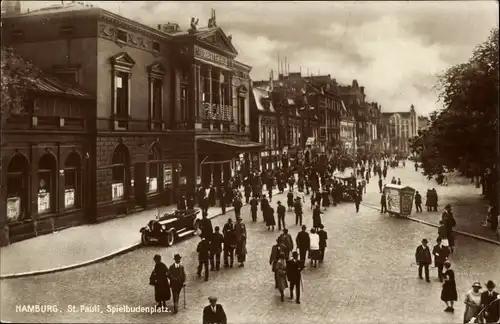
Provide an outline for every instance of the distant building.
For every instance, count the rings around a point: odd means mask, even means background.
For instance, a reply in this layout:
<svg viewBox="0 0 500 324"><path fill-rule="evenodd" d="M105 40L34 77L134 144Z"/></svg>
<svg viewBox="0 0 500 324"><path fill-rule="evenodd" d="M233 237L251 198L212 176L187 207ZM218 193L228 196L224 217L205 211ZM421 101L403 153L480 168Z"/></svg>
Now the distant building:
<svg viewBox="0 0 500 324"><path fill-rule="evenodd" d="M418 125L416 112L414 107L412 104L408 112L394 112L382 113L382 122L384 126L384 150L387 152L409 152L409 139L417 135Z"/></svg>
<svg viewBox="0 0 500 324"><path fill-rule="evenodd" d="M427 129L430 125L430 119L427 117L423 116L419 116L418 119L418 130L422 130Z"/></svg>

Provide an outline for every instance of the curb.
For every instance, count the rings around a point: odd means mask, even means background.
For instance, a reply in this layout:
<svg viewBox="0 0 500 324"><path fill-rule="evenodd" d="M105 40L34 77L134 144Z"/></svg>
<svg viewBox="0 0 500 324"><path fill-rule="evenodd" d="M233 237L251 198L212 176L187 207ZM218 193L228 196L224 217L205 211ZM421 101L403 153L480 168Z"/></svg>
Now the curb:
<svg viewBox="0 0 500 324"><path fill-rule="evenodd" d="M91 260L57 268L27 272L12 274L1 275L0 280L27 277L55 273L79 268L97 263L111 259L119 255L125 254L134 250L140 247L142 243L138 242L133 244L129 246L113 252L104 256L96 258ZM207 218L212 219L223 215L225 214L219 213ZM233 206L226 208L226 213L235 210ZM249 205L244 202L243 206Z"/></svg>
<svg viewBox="0 0 500 324"><path fill-rule="evenodd" d="M474 234L458 230L454 230L453 232L458 234L472 238L492 244L500 246L500 242L487 238ZM436 228L439 228L439 226L435 224L411 217L404 217L409 220L422 224ZM361 205L377 210L379 210L379 208L372 206L374 205L364 204L362 203Z"/></svg>

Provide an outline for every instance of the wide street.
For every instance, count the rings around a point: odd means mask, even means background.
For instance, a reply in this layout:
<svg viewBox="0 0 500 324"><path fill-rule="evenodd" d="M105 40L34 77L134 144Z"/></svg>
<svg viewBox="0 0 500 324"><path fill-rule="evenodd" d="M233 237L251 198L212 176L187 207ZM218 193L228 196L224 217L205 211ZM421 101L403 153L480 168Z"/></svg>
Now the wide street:
<svg viewBox="0 0 500 324"><path fill-rule="evenodd" d="M301 305L290 302L280 303L278 293L274 288L273 275L268 263L270 250L279 232L267 232L259 212L258 224L249 222L249 208L245 207L242 214L248 230L248 249L247 262L244 268L222 269L211 274L208 283L195 277L197 258L195 251L198 238L194 237L168 248L154 247L143 248L99 264L61 273L1 281L1 308L2 320L17 322L51 322L162 323L166 322L201 323L201 313L209 295L216 295L226 311L229 323L302 323L318 321L333 323L461 323L463 314L463 296L474 281L485 282L490 279L499 282L500 247L462 236L458 237L458 249L451 259L456 273L459 296L454 315L443 312L445 305L440 300L441 285L436 278L436 270L431 268L431 284L418 279L414 258L415 248L425 236L433 245L437 229L408 220L382 215L375 209L363 206L357 215L353 203L344 203L336 207L330 207L323 218L329 237L325 263L320 268L304 270L303 278L304 290ZM174 253L181 253L188 273L186 294L187 306L177 314L107 313L105 305L154 306L153 288L147 284L153 265L152 256L157 253L163 256L165 263L170 264ZM16 305L58 305L59 313L16 313ZM68 305L101 305L101 312L77 313L67 312ZM371 181L364 202L378 205L379 196L376 181ZM291 234L295 238L299 228L294 223L293 213L288 213L287 218ZM310 204L306 197L304 221L309 227L312 223ZM408 177L410 170L406 169L389 170L388 183L393 174ZM213 225L223 226L229 216L234 219L234 213L213 219ZM280 198L284 203L286 198L282 195L273 198L273 205ZM415 174L412 179L413 185L421 176Z"/></svg>

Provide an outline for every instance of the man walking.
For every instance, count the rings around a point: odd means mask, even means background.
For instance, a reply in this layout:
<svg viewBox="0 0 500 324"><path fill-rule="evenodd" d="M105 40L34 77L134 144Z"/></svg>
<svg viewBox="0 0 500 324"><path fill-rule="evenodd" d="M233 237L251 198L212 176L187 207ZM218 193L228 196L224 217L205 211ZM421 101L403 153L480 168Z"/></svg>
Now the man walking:
<svg viewBox="0 0 500 324"><path fill-rule="evenodd" d="M386 196L383 192L381 195L380 205L381 203L381 213L386 213L387 211L387 205Z"/></svg>
<svg viewBox="0 0 500 324"><path fill-rule="evenodd" d="M354 199L356 211L357 214L359 211L359 210L361 199L361 193L357 192L355 193L354 194Z"/></svg>
<svg viewBox="0 0 500 324"><path fill-rule="evenodd" d="M383 183L382 182L382 178L379 178L378 182L379 192L382 193L382 187Z"/></svg>
<svg viewBox="0 0 500 324"><path fill-rule="evenodd" d="M296 303L300 305L301 289L301 272L304 268L304 262L298 259L298 254L295 250L292 254L292 259L287 261L287 275L290 285L290 299L294 299L294 289L295 291Z"/></svg>
<svg viewBox="0 0 500 324"><path fill-rule="evenodd" d="M170 284L172 292L174 305L173 313L178 313L179 298L181 291L185 285L186 277L184 266L180 264L181 260L181 256L178 254L174 254L174 263L170 266L169 270L170 276Z"/></svg>
<svg viewBox="0 0 500 324"><path fill-rule="evenodd" d="M233 267L234 259L234 251L236 247L236 238L234 232L234 225L231 218L229 218L227 223L223 226L224 244L224 267Z"/></svg>
<svg viewBox="0 0 500 324"><path fill-rule="evenodd" d="M208 297L210 304L203 309L203 313L202 324L227 324L227 317L223 308L221 304L217 304L217 298L215 297Z"/></svg>
<svg viewBox="0 0 500 324"><path fill-rule="evenodd" d="M449 251L448 247L443 246L441 237L437 237L436 244L433 248L432 254L434 255L434 262L436 269L437 267L438 274L438 278L442 283L443 281L443 271L444 263L447 259L449 255Z"/></svg>
<svg viewBox="0 0 500 324"><path fill-rule="evenodd" d="M284 228L283 231L283 232L279 237L279 241L285 246L286 246L286 257L288 260L289 256L289 253L293 250L294 246L293 240L291 236L288 232L288 229Z"/></svg>
<svg viewBox="0 0 500 324"><path fill-rule="evenodd" d="M486 284L487 290L481 293L481 299L480 303L482 308L488 307L484 312L484 319L486 323L497 323L500 318L500 309L498 304L496 305L492 304L498 297L498 293L494 291L495 285L494 281L489 280Z"/></svg>
<svg viewBox="0 0 500 324"><path fill-rule="evenodd" d="M296 241L297 248L299 249L300 260L304 262L306 258L306 254L310 247L310 241L309 232L308 234L306 230L307 228L304 224L301 231L297 234Z"/></svg>
<svg viewBox="0 0 500 324"><path fill-rule="evenodd" d="M204 275L205 281L208 281L209 275L209 269L210 247L210 242L203 236L201 236L201 240L198 244L197 249L199 262L197 270L197 276L201 278L201 274L203 267L204 269Z"/></svg>
<svg viewBox="0 0 500 324"><path fill-rule="evenodd" d="M237 218L237 222L234 228L234 233L236 241L236 248L237 260L239 264L239 267L244 267L244 263L246 260L246 237L247 233L245 224L243 223L241 218Z"/></svg>
<svg viewBox="0 0 500 324"><path fill-rule="evenodd" d="M325 250L327 246L327 241L328 237L327 233L324 229L324 225L322 223L319 228L320 228L318 232L317 233L319 237L319 243L320 253L319 262L322 263L323 263L324 260Z"/></svg>
<svg viewBox="0 0 500 324"><path fill-rule="evenodd" d="M416 190L415 198L415 202L416 212L422 212L422 208L421 206L422 202L422 198L419 192L417 191Z"/></svg>
<svg viewBox="0 0 500 324"><path fill-rule="evenodd" d="M283 224L283 228L286 228L285 221L286 208L281 203L281 201L278 201L277 203L278 207L277 205L278 226L278 229L281 230Z"/></svg>
<svg viewBox="0 0 500 324"><path fill-rule="evenodd" d="M217 270L217 272L220 268L220 265L222 248L222 244L224 241L224 237L220 232L220 227L216 225L215 230L215 231L210 239L210 261L211 271Z"/></svg>
<svg viewBox="0 0 500 324"><path fill-rule="evenodd" d="M425 278L427 282L430 282L429 275L429 266L432 262L432 259L430 250L427 244L428 244L428 240L424 238L422 241L422 244L417 247L415 255L416 262L418 265L418 275L420 279L423 279L422 274L422 268L426 269L425 270Z"/></svg>
<svg viewBox="0 0 500 324"><path fill-rule="evenodd" d="M252 222L256 222L257 220L257 219L258 201L255 196L253 196L250 201L250 205L251 215Z"/></svg>
<svg viewBox="0 0 500 324"><path fill-rule="evenodd" d="M296 225L299 225L299 223L302 227L302 218L303 212L302 207L302 203L299 197L295 200L294 206L294 210L296 218Z"/></svg>
<svg viewBox="0 0 500 324"><path fill-rule="evenodd" d="M202 218L202 219L200 222L201 232L201 236L207 238L209 240L213 233L213 229L211 220L207 218L208 213L203 213Z"/></svg>

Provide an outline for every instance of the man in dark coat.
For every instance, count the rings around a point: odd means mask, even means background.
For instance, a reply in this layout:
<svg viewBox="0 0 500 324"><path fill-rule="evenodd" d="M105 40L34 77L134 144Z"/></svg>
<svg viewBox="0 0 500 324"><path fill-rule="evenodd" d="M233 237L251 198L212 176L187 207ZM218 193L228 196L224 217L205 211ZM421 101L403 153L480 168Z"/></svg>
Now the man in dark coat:
<svg viewBox="0 0 500 324"><path fill-rule="evenodd" d="M283 241L280 238L276 239L276 244L272 246L271 252L269 260L269 264L272 268L273 273L274 271L275 284L275 288L279 287L278 286L277 276L276 269L276 264L279 258L279 256L288 248L281 242Z"/></svg>
<svg viewBox="0 0 500 324"><path fill-rule="evenodd" d="M211 220L207 218L207 214L205 212L202 216L202 220L200 222L201 236L206 237L204 238L210 239L213 233L213 228Z"/></svg>
<svg viewBox="0 0 500 324"><path fill-rule="evenodd" d="M294 210L296 218L296 225L302 225L302 218L303 212L302 207L302 203L299 197L297 197L294 203Z"/></svg>
<svg viewBox="0 0 500 324"><path fill-rule="evenodd" d="M304 262L306 258L306 254L310 247L310 240L309 233L305 230L308 228L304 225L303 224L301 232L298 233L296 239L296 244L300 254L300 260Z"/></svg>
<svg viewBox="0 0 500 324"><path fill-rule="evenodd" d="M220 204L222 212L222 214L224 214L226 213L227 197L226 192L224 188L221 188L220 193Z"/></svg>
<svg viewBox="0 0 500 324"><path fill-rule="evenodd" d="M227 317L223 308L221 304L217 304L217 298L215 297L208 297L210 304L203 309L203 315L202 324L227 324Z"/></svg>
<svg viewBox="0 0 500 324"><path fill-rule="evenodd" d="M278 206L277 207L278 225L278 229L281 230L283 224L283 228L286 228L285 221L286 208L281 203L281 201L276 202Z"/></svg>
<svg viewBox="0 0 500 324"><path fill-rule="evenodd" d="M442 283L443 281L443 271L444 263L447 259L449 255L449 251L448 247L443 246L441 237L437 237L436 244L433 248L432 254L434 255L434 262L436 269L437 267L438 274L438 278Z"/></svg>
<svg viewBox="0 0 500 324"><path fill-rule="evenodd" d="M178 254L174 254L174 260L175 262L171 265L169 269L170 279L170 284L172 292L173 297L174 307L173 313L177 313L178 311L179 298L181 291L185 285L186 277L184 266L180 264L181 260L181 256Z"/></svg>
<svg viewBox="0 0 500 324"><path fill-rule="evenodd" d="M236 246L236 237L234 231L234 225L232 222L231 218L229 218L227 223L223 226L224 244L224 267L233 267L234 259L234 253Z"/></svg>
<svg viewBox="0 0 500 324"><path fill-rule="evenodd" d="M296 303L300 305L301 289L301 272L304 268L304 261L298 260L298 254L295 250L292 254L292 259L287 261L287 277L290 284L290 299L295 298L293 293L295 288Z"/></svg>
<svg viewBox="0 0 500 324"><path fill-rule="evenodd" d="M382 180L380 177L378 181L379 192L382 193L382 187L383 185Z"/></svg>
<svg viewBox="0 0 500 324"><path fill-rule="evenodd" d="M380 201L381 207L381 213L386 213L387 211L387 205L386 196L384 192L383 194L382 192Z"/></svg>
<svg viewBox="0 0 500 324"><path fill-rule="evenodd" d="M217 270L217 272L220 268L220 265L222 248L222 244L224 240L224 236L220 233L220 227L216 225L215 230L210 239L210 261L211 271Z"/></svg>
<svg viewBox="0 0 500 324"><path fill-rule="evenodd" d="M166 308L166 303L171 297L170 287L168 279L169 277L169 272L167 267L161 260L161 255L155 255L153 259L154 259L155 265L154 269L151 274L150 279L150 285L154 285L155 295L155 300L157 303L157 309Z"/></svg>
<svg viewBox="0 0 500 324"><path fill-rule="evenodd" d="M499 294L494 291L495 285L493 281L489 280L486 284L487 290L481 293L481 309L490 305L484 312L484 318L487 323L497 323L500 318L500 310L498 302L492 304L493 301L497 299Z"/></svg>
<svg viewBox="0 0 500 324"><path fill-rule="evenodd" d="M250 198L252 189L251 188L250 184L246 184L245 186L245 190L244 192L245 196L245 200L248 205Z"/></svg>
<svg viewBox="0 0 500 324"><path fill-rule="evenodd" d="M425 270L425 278L427 282L430 282L429 275L429 266L432 262L432 259L430 250L427 244L428 244L428 240L424 238L422 241L422 244L418 246L416 250L415 257L416 262L418 265L418 275L420 279L423 279L422 274L422 268L426 269Z"/></svg>
<svg viewBox="0 0 500 324"><path fill-rule="evenodd" d="M252 222L256 222L257 221L257 217L258 203L259 205L258 201L254 195L250 201L250 205L251 215Z"/></svg>
<svg viewBox="0 0 500 324"><path fill-rule="evenodd" d="M266 221L266 219L264 215L269 207L270 207L269 202L269 200L264 196L261 201L261 209L263 216L263 221Z"/></svg>
<svg viewBox="0 0 500 324"><path fill-rule="evenodd" d="M246 243L247 233L245 224L243 223L241 218L239 217L238 216L234 229L234 233L236 241L236 249L237 259L239 263L239 267L243 267L246 260Z"/></svg>
<svg viewBox="0 0 500 324"><path fill-rule="evenodd" d="M415 201L416 212L422 212L422 198L419 192L417 191L416 190L415 199L414 197Z"/></svg>
<svg viewBox="0 0 500 324"><path fill-rule="evenodd" d="M241 209L243 205L241 199L239 198L235 198L233 203L235 215L237 219L241 217Z"/></svg>
<svg viewBox="0 0 500 324"><path fill-rule="evenodd" d="M359 210L361 199L361 194L359 192L355 192L357 193L354 193L354 199L356 211L357 214L359 211Z"/></svg>
<svg viewBox="0 0 500 324"><path fill-rule="evenodd" d="M287 201L288 211L291 211L293 207L294 196L293 192L289 191L291 192L288 192L287 197Z"/></svg>
<svg viewBox="0 0 500 324"><path fill-rule="evenodd" d="M322 223L319 228L321 229L317 232L317 233L319 237L320 257L319 261L321 264L324 260L325 250L327 246L327 241L328 237L327 233L324 229L324 225Z"/></svg>
<svg viewBox="0 0 500 324"><path fill-rule="evenodd" d="M287 228L283 229L283 233L279 236L279 239L282 244L286 246L287 250L285 254L285 255L288 260L290 252L294 249L294 245L293 240L291 235L289 233Z"/></svg>
<svg viewBox="0 0 500 324"><path fill-rule="evenodd" d="M201 236L201 241L198 243L197 250L199 262L197 270L197 277L201 277L202 268L204 268L204 275L205 281L208 281L209 275L209 270L210 248L210 242L203 236Z"/></svg>

